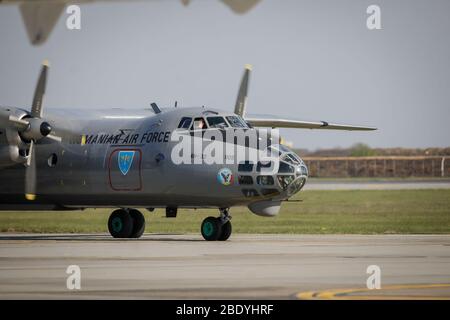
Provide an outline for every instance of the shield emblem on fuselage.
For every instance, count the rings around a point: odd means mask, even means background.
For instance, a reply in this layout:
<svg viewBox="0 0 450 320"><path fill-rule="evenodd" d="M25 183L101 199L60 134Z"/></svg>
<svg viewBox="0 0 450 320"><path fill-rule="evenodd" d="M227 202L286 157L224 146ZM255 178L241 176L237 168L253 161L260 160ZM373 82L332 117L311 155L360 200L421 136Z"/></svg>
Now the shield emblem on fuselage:
<svg viewBox="0 0 450 320"><path fill-rule="evenodd" d="M111 189L115 191L137 191L141 190L142 186L141 172L142 152L139 148L128 148L126 149L114 148L109 151L108 170L108 178Z"/></svg>
<svg viewBox="0 0 450 320"><path fill-rule="evenodd" d="M120 170L123 175L127 175L133 162L135 151L119 151L118 154L118 165Z"/></svg>

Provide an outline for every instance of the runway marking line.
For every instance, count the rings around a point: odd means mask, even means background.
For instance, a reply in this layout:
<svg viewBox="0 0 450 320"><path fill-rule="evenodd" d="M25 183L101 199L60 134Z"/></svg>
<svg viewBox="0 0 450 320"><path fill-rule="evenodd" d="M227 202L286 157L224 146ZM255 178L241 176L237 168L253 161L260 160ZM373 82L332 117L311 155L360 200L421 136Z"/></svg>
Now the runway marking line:
<svg viewBox="0 0 450 320"><path fill-rule="evenodd" d="M450 296L421 296L415 295L411 296L405 295L365 295L351 296L350 294L354 293L377 292L392 290L417 289L429 289L450 288L450 284L411 284L409 285L396 285L384 286L380 289L357 288L343 289L333 289L321 291L315 291L301 292L295 295L298 299L307 300L321 299L340 300L450 300Z"/></svg>

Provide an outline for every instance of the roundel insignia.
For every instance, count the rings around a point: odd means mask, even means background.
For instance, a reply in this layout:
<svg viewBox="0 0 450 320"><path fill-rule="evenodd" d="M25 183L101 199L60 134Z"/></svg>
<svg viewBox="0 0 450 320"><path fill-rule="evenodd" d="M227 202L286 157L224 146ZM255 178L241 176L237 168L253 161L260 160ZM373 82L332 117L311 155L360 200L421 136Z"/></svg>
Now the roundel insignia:
<svg viewBox="0 0 450 320"><path fill-rule="evenodd" d="M217 177L218 182L222 184L223 185L227 186L232 184L234 179L233 175L231 170L227 168L223 168L218 172Z"/></svg>

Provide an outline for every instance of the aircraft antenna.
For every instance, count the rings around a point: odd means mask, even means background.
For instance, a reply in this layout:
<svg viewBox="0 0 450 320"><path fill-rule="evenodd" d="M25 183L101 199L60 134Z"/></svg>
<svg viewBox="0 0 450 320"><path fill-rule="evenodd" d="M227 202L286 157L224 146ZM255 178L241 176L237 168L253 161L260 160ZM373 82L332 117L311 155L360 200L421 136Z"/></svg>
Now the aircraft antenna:
<svg viewBox="0 0 450 320"><path fill-rule="evenodd" d="M153 110L155 113L156 114L162 113L161 112L161 111L157 105L156 103L151 103L151 106Z"/></svg>

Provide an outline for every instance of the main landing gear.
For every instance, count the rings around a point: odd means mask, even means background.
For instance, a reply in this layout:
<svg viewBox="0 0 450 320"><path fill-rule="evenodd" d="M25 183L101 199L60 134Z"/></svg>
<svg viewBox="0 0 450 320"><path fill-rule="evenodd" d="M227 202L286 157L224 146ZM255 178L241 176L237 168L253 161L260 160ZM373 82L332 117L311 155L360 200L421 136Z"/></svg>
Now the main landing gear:
<svg viewBox="0 0 450 320"><path fill-rule="evenodd" d="M220 217L208 217L202 222L201 229L201 233L205 240L210 241L217 241L215 240L223 241L227 240L230 236L232 232L231 217L229 214L229 208L220 208Z"/></svg>
<svg viewBox="0 0 450 320"><path fill-rule="evenodd" d="M144 232L145 228L145 219L142 213L135 209L116 209L110 216L108 222L108 228L111 235L115 238L137 238L141 237Z"/></svg>
<svg viewBox="0 0 450 320"><path fill-rule="evenodd" d="M113 211L108 220L108 228L111 235L115 238L140 238L144 232L145 228L145 219L142 213L135 209L118 209ZM224 241L228 239L232 232L231 217L229 213L229 208L220 208L220 217L208 217L202 222L201 229L201 233L205 240L210 241ZM172 217L176 215L176 209L172 210L172 207L167 217Z"/></svg>

